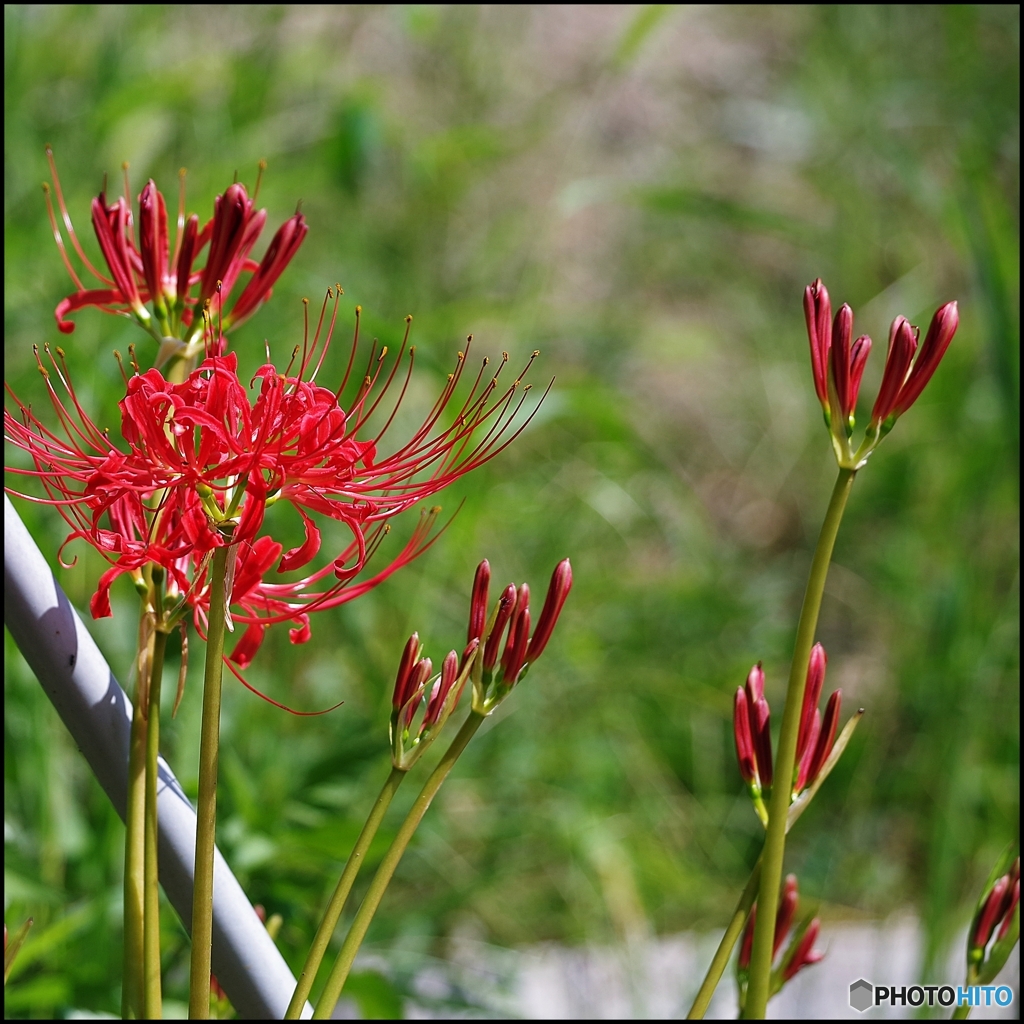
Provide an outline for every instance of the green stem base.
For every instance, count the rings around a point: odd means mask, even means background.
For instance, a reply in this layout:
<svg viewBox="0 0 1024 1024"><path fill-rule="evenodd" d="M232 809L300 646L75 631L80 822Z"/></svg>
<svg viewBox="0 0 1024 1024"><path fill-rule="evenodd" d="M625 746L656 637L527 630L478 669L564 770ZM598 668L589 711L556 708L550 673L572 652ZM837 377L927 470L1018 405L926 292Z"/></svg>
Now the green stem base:
<svg viewBox="0 0 1024 1024"><path fill-rule="evenodd" d="M214 556L211 571L211 590L201 730L195 871L193 893L189 1006L189 1019L208 1019L210 1012L210 994L216 802L225 620L225 584L227 547L219 547Z"/></svg>
<svg viewBox="0 0 1024 1024"><path fill-rule="evenodd" d="M144 1005L146 1019L160 1019L162 1015L158 857L158 822L157 807L161 685L167 634L157 630L155 635L151 667L147 721L145 777L144 840Z"/></svg>
<svg viewBox="0 0 1024 1024"><path fill-rule="evenodd" d="M309 995L328 945L336 927L353 884L376 832L393 797L407 773L397 768L392 768L350 855L315 936L284 1019L300 1019L301 1012Z"/></svg>
<svg viewBox="0 0 1024 1024"><path fill-rule="evenodd" d="M313 1014L314 1019L330 1019L359 948L387 887L407 846L436 794L473 736L486 717L473 710L420 792L378 869L358 910Z"/></svg>
<svg viewBox="0 0 1024 1024"><path fill-rule="evenodd" d="M715 991L727 966L732 951L742 932L748 916L756 898L761 874L761 858L759 857L746 884L702 984L686 1019L703 1019Z"/></svg>

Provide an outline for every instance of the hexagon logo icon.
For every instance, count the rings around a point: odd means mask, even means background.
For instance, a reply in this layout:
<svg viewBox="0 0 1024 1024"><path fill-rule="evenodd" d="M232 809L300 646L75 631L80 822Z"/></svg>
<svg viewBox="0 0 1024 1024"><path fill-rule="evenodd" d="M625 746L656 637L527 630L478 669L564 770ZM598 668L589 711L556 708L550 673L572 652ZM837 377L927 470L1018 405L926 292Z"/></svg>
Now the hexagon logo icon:
<svg viewBox="0 0 1024 1024"><path fill-rule="evenodd" d="M863 1013L872 1006L873 1002L872 993L873 987L870 982L863 979L859 979L850 985L849 996L849 1002L851 1007Z"/></svg>

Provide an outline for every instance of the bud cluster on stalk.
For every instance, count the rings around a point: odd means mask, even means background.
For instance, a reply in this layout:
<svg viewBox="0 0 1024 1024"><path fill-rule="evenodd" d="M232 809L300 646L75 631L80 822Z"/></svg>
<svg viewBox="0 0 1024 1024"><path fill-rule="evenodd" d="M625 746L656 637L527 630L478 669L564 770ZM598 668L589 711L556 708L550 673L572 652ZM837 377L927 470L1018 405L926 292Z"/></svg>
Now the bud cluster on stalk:
<svg viewBox="0 0 1024 1024"><path fill-rule="evenodd" d="M806 916L794 927L799 907L798 881L793 873L786 877L776 915L769 989L769 998L779 992L786 983L802 969L823 960L824 953L813 948L820 932L820 920L812 914ZM741 1015L745 1005L757 911L756 902L747 919L736 967L738 992ZM784 954L779 958L779 953L786 941L788 935L790 940Z"/></svg>
<svg viewBox="0 0 1024 1024"><path fill-rule="evenodd" d="M422 656L423 649L417 633L413 633L406 644L399 665L393 695L390 729L393 765L402 770L410 769L440 732L456 706L478 653L479 641L474 639L465 649L461 659L453 649L443 661L440 673L434 674L431 658Z"/></svg>
<svg viewBox="0 0 1024 1024"><path fill-rule="evenodd" d="M847 743L862 711L852 718L837 741L836 736L841 706L841 690L834 691L829 698L823 715L818 707L828 660L823 646L818 642L811 651L803 698L790 800L794 804L804 793L809 798L831 770ZM740 772L747 785L757 815L766 828L768 820L767 802L774 781L770 725L770 709L764 694L764 673L759 661L749 672L745 685L737 689L734 699L734 736Z"/></svg>
<svg viewBox="0 0 1024 1024"><path fill-rule="evenodd" d="M832 319L830 295L822 281L818 279L805 289L804 306L815 387L840 467L855 470L861 467L881 440L918 398L937 368L956 331L960 319L956 301L946 303L935 312L923 345L918 346L920 331L903 316L897 317L891 325L886 360L881 384L862 443L855 451L851 440L860 385L872 343L870 336L862 335L853 340L853 310L845 303Z"/></svg>
<svg viewBox="0 0 1024 1024"><path fill-rule="evenodd" d="M473 680L473 711L488 715L508 694L546 647L573 582L569 560L565 558L554 570L545 603L531 637L530 632L529 588L525 583L517 589L512 583L503 591L492 614L487 618L490 567L486 559L477 568L472 591L466 646L461 657L453 650L445 657L440 673L434 674L431 658L423 656L423 647L416 632L407 641L399 665L393 693L391 721L392 760L396 768L408 771L439 733L457 705L468 679Z"/></svg>
<svg viewBox="0 0 1024 1024"><path fill-rule="evenodd" d="M489 618L487 612L490 577L490 564L484 559L477 568L473 586L468 635L470 642L478 640L483 652L473 668L473 710L480 714L490 714L526 674L530 666L542 654L548 643L572 585L571 563L567 557L559 562L553 572L543 607L532 635L528 585L524 583L518 589L511 583L505 588Z"/></svg>
<svg viewBox="0 0 1024 1024"><path fill-rule="evenodd" d="M986 984L995 978L1004 965L1019 936L1020 859L1017 855L1005 873L994 872L997 876L989 882L977 907L968 933L967 952L968 975L970 983Z"/></svg>

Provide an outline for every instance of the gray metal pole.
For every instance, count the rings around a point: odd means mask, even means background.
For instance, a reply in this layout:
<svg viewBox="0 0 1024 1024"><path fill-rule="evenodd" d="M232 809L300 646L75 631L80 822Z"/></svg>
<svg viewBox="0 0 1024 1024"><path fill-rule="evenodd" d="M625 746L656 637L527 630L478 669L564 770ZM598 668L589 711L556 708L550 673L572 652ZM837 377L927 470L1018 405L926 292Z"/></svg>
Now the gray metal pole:
<svg viewBox="0 0 1024 1024"><path fill-rule="evenodd" d="M5 494L4 501L5 539L5 624L122 819L125 812L128 752L132 705ZM215 868L212 968L241 1019L282 1019L297 982L218 849ZM167 764L161 757L158 801L160 880L166 894L186 927L190 929L195 848L196 813ZM313 1014L308 1003L303 1017Z"/></svg>

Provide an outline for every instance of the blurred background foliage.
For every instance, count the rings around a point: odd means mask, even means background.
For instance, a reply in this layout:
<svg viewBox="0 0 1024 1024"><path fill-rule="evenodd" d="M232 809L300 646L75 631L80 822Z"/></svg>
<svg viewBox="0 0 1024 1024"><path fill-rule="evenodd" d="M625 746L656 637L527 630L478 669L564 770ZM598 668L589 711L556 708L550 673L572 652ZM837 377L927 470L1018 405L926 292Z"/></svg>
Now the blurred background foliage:
<svg viewBox="0 0 1024 1024"><path fill-rule="evenodd" d="M252 899L285 918L278 943L295 968L386 767L390 685L404 638L416 628L435 660L462 641L473 566L487 556L497 578L544 587L554 562L570 554L577 582L550 651L468 752L422 827L374 925L368 947L393 958L444 956L451 939L514 946L548 939L573 944L720 926L758 851L760 833L733 761L730 696L754 660L763 659L778 721L799 600L835 468L810 381L800 289L819 274L875 341L863 408L874 399L890 318L903 312L922 325L943 299L959 299L963 326L932 384L857 481L830 575L819 633L830 654L829 684L868 712L856 740L790 842L788 861L829 919L915 910L928 931L925 977L963 921L992 862L1018 828L1019 15L1017 6L6 6L5 11L5 353L7 382L43 407L30 346L59 340L51 309L70 288L45 220L43 143L53 143L70 209L89 247L88 201L127 159L134 192L152 175L173 204L179 166L188 166L188 207L204 216L235 171L252 186L258 159L269 160L260 195L275 228L301 200L312 230L271 303L234 337L245 371L301 338L301 300L341 281L343 336L359 302L368 332L394 345L410 311L419 364L406 415L426 409L470 331L478 354L542 352L534 379L558 378L540 413L514 447L443 496L446 510L463 509L430 553L355 604L317 617L308 646L272 631L249 675L255 684L303 709L346 701L323 719L293 719L229 682L225 699L219 840ZM37 919L5 1001L9 1016L52 1017L75 1007L115 1012L119 1004L121 825L8 637L5 664L5 919ZM121 380L110 350L151 343L126 321L86 310L64 346L86 408L114 426ZM164 747L185 788L195 791L202 661L194 643L188 691ZM126 583L94 633L122 680L132 657L134 594ZM184 997L188 947L171 911L164 922L168 996ZM81 548L77 569L57 572L74 603L85 610L101 563ZM17 508L51 559L64 535L58 516L20 501ZM393 1015L399 1003L369 975L354 986L367 1014ZM339 374L348 347L335 346L323 379Z"/></svg>

